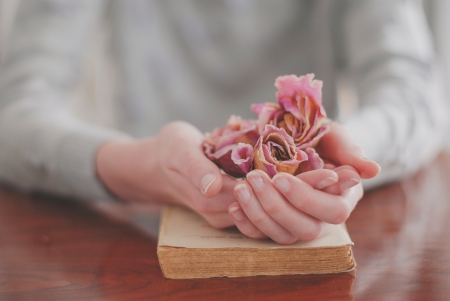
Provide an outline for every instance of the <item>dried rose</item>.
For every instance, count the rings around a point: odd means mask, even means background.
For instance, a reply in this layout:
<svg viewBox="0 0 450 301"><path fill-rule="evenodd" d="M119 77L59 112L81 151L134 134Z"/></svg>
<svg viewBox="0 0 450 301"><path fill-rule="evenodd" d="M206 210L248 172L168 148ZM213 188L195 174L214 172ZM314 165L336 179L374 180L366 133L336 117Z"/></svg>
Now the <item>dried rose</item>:
<svg viewBox="0 0 450 301"><path fill-rule="evenodd" d="M306 161L302 161L299 165L297 170L295 171L294 175L296 175L305 172L318 169L322 169L324 167L324 163L323 161L315 150L314 148L309 147L304 150L308 158Z"/></svg>
<svg viewBox="0 0 450 301"><path fill-rule="evenodd" d="M298 149L295 145L293 138L287 133L285 129L270 125L266 125L260 137L255 146L253 163L254 161L254 169L264 170L271 178L279 172L286 172L292 174L296 174L296 172L302 162L308 160L308 155L303 151Z"/></svg>
<svg viewBox="0 0 450 301"><path fill-rule="evenodd" d="M257 130L256 121L242 119L241 117L232 115L225 126L214 130L211 134L207 133L203 145L204 152L208 158L214 162L228 174L235 177L240 177L245 176L248 172L252 170L253 162L253 148L259 138L259 134Z"/></svg>
<svg viewBox="0 0 450 301"><path fill-rule="evenodd" d="M297 147L303 150L310 147L314 147L320 139L329 129L329 119L326 118L326 113L322 105L322 81L314 80L314 74L306 74L308 75L298 77L294 75L278 77L276 80L275 85L278 90L276 97L279 104L271 103L266 103L254 104L251 108L258 116L258 127L261 131L266 124L271 124L281 128L285 129L287 133L293 137Z"/></svg>

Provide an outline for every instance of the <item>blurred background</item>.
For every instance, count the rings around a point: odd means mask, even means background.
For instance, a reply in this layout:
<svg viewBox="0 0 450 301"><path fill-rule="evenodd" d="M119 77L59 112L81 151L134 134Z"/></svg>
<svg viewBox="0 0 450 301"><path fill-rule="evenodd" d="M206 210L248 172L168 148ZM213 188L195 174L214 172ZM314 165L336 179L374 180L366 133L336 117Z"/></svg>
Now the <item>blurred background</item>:
<svg viewBox="0 0 450 301"><path fill-rule="evenodd" d="M83 80L79 87L72 95L73 99L71 103L76 114L89 121L107 126L116 127L113 107L114 105L110 100L113 92L107 87L113 86L114 76L111 67L104 55L104 42L107 38L108 33L99 32L96 40L96 45L92 45L88 51L89 55L85 61L85 72ZM450 33L450 0L422 0L423 6L428 19L429 25L434 38L435 47L445 84L446 93L448 101L450 102ZM0 60L1 60L7 47L7 39L12 25L19 0L0 0ZM349 98L353 94L345 88L340 89L343 94L341 99ZM450 138L447 141L447 148L450 148Z"/></svg>

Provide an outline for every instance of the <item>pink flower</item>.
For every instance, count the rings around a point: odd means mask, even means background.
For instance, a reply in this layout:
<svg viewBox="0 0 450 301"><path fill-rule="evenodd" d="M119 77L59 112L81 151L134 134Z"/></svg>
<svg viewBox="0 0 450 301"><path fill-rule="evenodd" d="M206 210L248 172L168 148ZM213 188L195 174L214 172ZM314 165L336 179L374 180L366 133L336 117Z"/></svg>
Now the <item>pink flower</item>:
<svg viewBox="0 0 450 301"><path fill-rule="evenodd" d="M254 148L254 169L264 170L271 178L279 172L286 172L290 174L296 174L296 172L302 162L308 160L308 154L297 148L292 137L283 128L279 128L273 125L266 125Z"/></svg>
<svg viewBox="0 0 450 301"><path fill-rule="evenodd" d="M235 177L242 177L253 169L259 169L264 171L271 177L280 172L286 172L294 175L311 170L323 168L324 163L314 148L322 137L326 134L330 127L325 111L322 105L322 81L314 80L314 73L299 77L292 75L277 78L275 84L278 90L276 94L277 103L266 103L254 104L251 108L259 116L257 121L243 119L236 116L231 116L226 126L222 128L214 130L212 134L207 134L203 144L205 154L227 173Z"/></svg>
<svg viewBox="0 0 450 301"><path fill-rule="evenodd" d="M314 147L320 139L329 129L329 121L326 117L325 111L322 105L322 81L314 80L314 74L306 74L308 75L298 77L294 75L278 77L276 80L275 85L278 90L276 97L279 104L271 103L252 104L252 109L258 116L258 127L261 132L266 124L271 124L281 128L285 129L288 134L293 137L297 147L303 150L310 147Z"/></svg>
<svg viewBox="0 0 450 301"><path fill-rule="evenodd" d="M235 177L242 177L252 170L253 162L253 148L259 137L255 121L242 119L241 117L232 115L225 126L214 130L211 134L207 133L203 145L204 152L208 158L214 162L228 174Z"/></svg>
<svg viewBox="0 0 450 301"><path fill-rule="evenodd" d="M295 175L305 172L318 169L323 169L324 165L323 161L317 153L314 148L307 148L304 150L307 155L308 159L309 160L303 161L299 164L298 168L295 173Z"/></svg>

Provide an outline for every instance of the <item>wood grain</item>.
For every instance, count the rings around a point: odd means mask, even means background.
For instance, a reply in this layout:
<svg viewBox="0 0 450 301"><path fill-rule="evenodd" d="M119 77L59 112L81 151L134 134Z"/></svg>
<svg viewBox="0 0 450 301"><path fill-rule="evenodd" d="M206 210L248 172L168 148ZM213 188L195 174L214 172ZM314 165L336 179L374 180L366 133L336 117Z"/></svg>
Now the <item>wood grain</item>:
<svg viewBox="0 0 450 301"><path fill-rule="evenodd" d="M158 209L154 207L125 207L121 205L90 205L74 201L45 196L26 196L5 188L0 189L0 300L241 300L450 300L450 154L442 154L432 164L409 179L369 192L359 204L346 224L355 245L353 249L358 266L355 272L346 274L299 276L197 279L191 280L169 280L162 277L156 255L156 239L154 235L156 222L151 222Z"/></svg>

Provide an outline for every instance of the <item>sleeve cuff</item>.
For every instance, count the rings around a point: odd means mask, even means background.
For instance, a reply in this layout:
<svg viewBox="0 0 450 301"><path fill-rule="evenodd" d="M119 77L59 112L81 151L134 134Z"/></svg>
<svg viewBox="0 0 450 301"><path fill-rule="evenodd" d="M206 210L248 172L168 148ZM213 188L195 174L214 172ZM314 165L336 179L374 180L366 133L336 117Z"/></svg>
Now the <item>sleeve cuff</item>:
<svg viewBox="0 0 450 301"><path fill-rule="evenodd" d="M107 141L114 139L131 139L131 137L119 132L105 129L91 128L87 127L70 132L61 139L56 154L57 170L57 174L61 177L60 180L69 190L70 195L83 199L96 200L118 200L112 193L107 190L96 174L95 162L97 149Z"/></svg>

